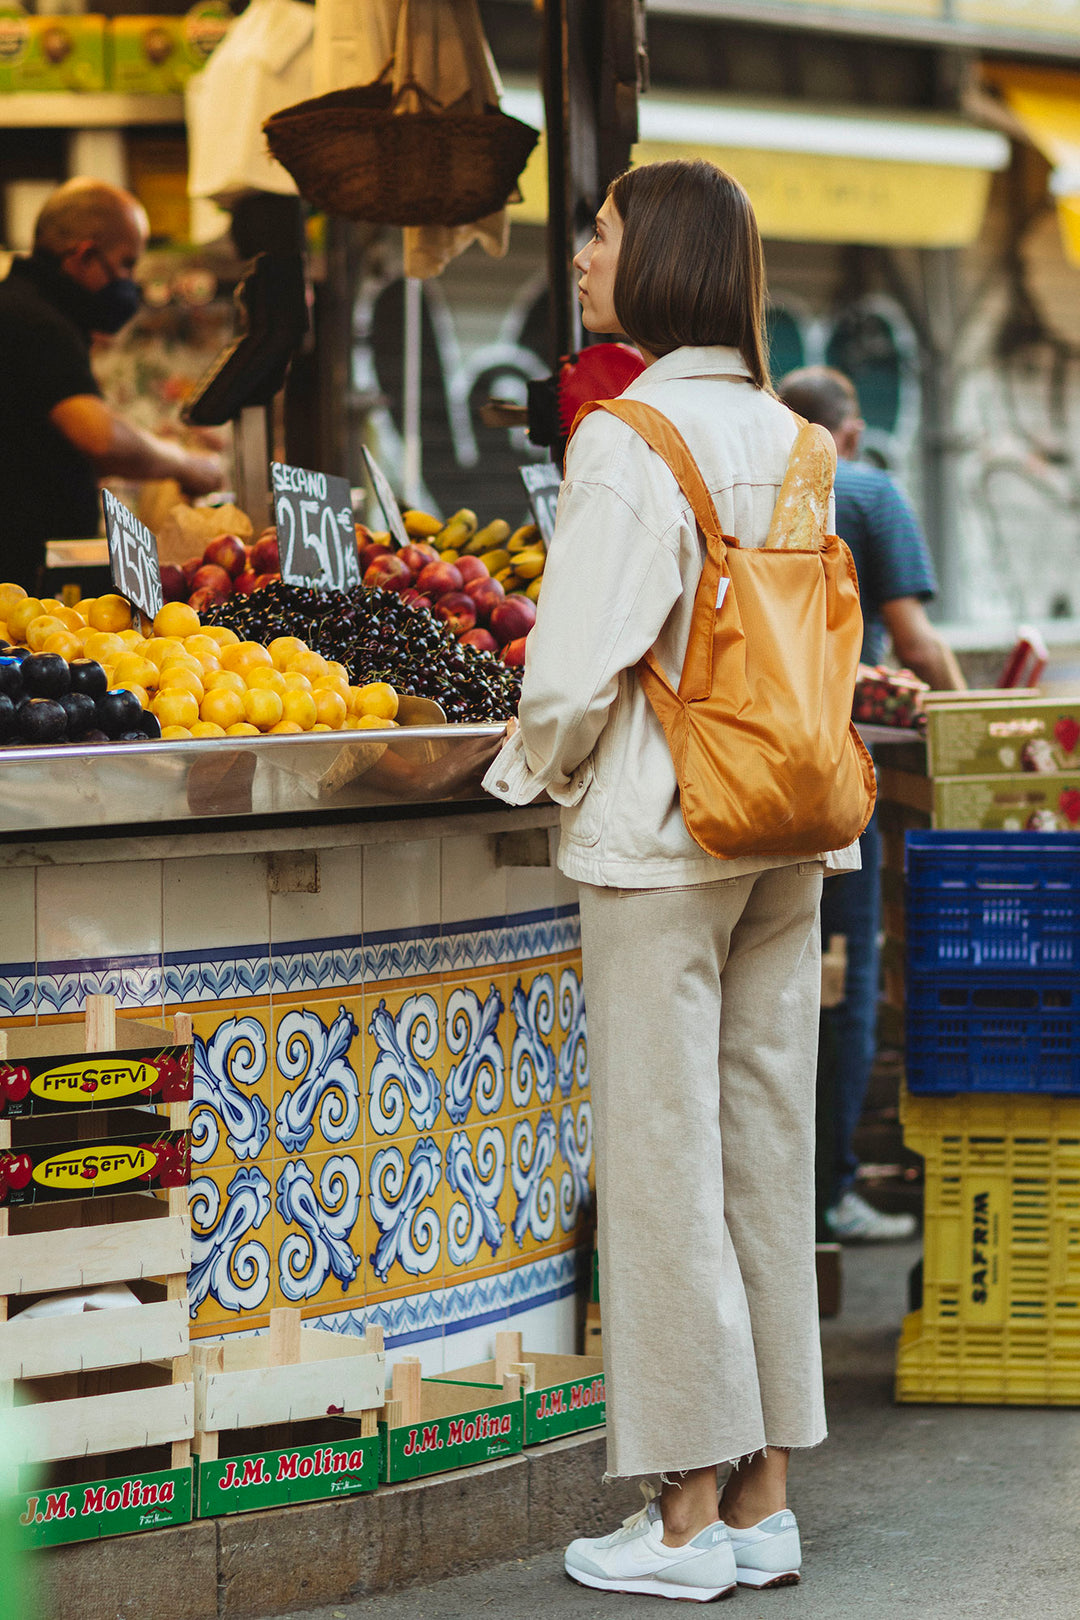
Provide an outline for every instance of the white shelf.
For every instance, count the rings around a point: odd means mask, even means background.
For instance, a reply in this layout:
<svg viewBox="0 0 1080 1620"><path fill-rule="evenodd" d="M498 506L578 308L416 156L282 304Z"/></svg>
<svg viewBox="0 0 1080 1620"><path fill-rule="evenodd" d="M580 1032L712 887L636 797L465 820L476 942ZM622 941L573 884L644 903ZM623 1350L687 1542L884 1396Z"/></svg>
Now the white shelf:
<svg viewBox="0 0 1080 1620"><path fill-rule="evenodd" d="M184 122L184 101L181 95L58 92L24 93L0 93L0 128L120 128L136 125L179 124Z"/></svg>

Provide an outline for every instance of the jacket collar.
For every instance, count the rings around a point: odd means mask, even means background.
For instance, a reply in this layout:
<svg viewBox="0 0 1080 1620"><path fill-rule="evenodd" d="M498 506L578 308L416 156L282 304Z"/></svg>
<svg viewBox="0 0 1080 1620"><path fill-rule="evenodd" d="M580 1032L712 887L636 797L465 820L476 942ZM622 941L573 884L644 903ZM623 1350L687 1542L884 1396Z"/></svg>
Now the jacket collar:
<svg viewBox="0 0 1080 1620"><path fill-rule="evenodd" d="M750 372L740 352L733 347L721 346L693 347L685 346L659 358L624 390L624 394L633 395L655 383L672 380L705 376L732 376L750 378Z"/></svg>

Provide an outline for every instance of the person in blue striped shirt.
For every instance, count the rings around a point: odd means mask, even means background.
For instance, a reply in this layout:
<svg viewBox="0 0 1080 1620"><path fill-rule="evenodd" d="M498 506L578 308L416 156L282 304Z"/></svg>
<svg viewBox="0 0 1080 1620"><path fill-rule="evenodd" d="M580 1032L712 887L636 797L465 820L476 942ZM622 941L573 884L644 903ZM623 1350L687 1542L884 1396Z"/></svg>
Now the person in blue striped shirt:
<svg viewBox="0 0 1080 1620"><path fill-rule="evenodd" d="M837 445L838 461L835 485L836 531L851 549L858 577L864 617L863 663L881 664L890 642L897 661L936 689L962 689L965 683L954 655L928 619L925 605L937 592L933 566L918 518L904 494L885 471L857 460L864 428L855 386L840 370L814 365L789 373L779 385L779 396L798 414L829 429ZM823 1191L825 1228L840 1241L889 1241L911 1237L916 1225L911 1214L889 1215L874 1208L855 1188L858 1166L854 1143L875 1056L879 966L881 844L876 814L861 840L862 870L827 882L822 903L822 938L840 934L847 939L847 971L844 1000L822 1013L826 1050L833 1058L834 1151L830 1186Z"/></svg>

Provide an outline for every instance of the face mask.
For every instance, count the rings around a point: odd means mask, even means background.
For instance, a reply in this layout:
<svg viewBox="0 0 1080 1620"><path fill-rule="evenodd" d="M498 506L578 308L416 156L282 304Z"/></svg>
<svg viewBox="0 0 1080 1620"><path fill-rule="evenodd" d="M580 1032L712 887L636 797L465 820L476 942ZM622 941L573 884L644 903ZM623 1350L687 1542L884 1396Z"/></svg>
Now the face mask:
<svg viewBox="0 0 1080 1620"><path fill-rule="evenodd" d="M95 293L88 295L87 304L88 325L93 332L109 335L115 334L133 318L138 311L142 300L141 288L134 279L124 276L117 276Z"/></svg>

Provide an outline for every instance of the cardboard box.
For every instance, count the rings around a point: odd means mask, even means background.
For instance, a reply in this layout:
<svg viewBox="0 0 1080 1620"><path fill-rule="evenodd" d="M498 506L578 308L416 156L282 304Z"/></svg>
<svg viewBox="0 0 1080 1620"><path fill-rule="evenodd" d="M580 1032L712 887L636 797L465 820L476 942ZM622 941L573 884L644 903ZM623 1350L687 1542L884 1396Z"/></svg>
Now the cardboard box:
<svg viewBox="0 0 1080 1620"><path fill-rule="evenodd" d="M1080 825L1080 771L1053 775L1026 774L940 779L933 782L933 827L943 829L970 830L976 829L1014 831L1021 830L1051 832L1076 830Z"/></svg>
<svg viewBox="0 0 1080 1620"><path fill-rule="evenodd" d="M982 702L932 703L927 710L928 773L935 778L1025 774L1034 776L1080 770L1080 698L1022 697L1011 696Z"/></svg>
<svg viewBox="0 0 1080 1620"><path fill-rule="evenodd" d="M28 16L17 8L5 7L0 12L0 92L82 91L97 92L106 89L106 18L94 15L66 15Z"/></svg>
<svg viewBox="0 0 1080 1620"><path fill-rule="evenodd" d="M200 71L229 28L234 16L224 0L209 0L193 7L185 16L118 16L111 19L109 31L109 85L114 91L135 94L173 94L182 91L191 76Z"/></svg>

